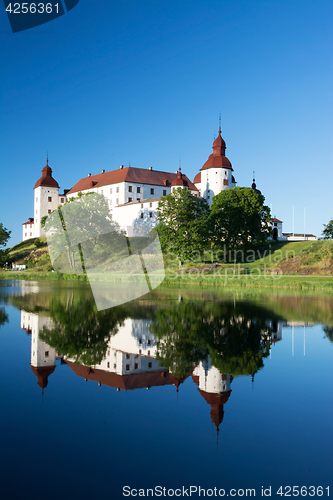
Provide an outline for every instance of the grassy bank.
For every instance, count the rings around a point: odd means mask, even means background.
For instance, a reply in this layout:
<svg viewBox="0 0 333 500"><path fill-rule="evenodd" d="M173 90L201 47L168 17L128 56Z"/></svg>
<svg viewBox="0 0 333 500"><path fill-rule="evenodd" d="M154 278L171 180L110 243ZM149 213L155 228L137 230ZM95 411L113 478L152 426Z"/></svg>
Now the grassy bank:
<svg viewBox="0 0 333 500"><path fill-rule="evenodd" d="M230 254L213 252L207 252L197 261L185 261L183 268L179 269L178 261L172 260L171 256L164 256L166 277L163 283L167 286L197 285L201 287L212 286L227 288L239 287L256 288L267 288L305 290L321 290L327 292L333 292L333 240L328 240L308 242L272 242L266 246L243 254L239 252ZM4 270L0 273L0 279L12 279L37 280L41 279L87 281L87 276L83 274L63 274L53 271L45 238L31 239L14 246L10 249L8 262L27 265L26 271L18 271ZM133 281L133 277L124 274L121 278L122 282ZM234 260L226 264L224 260Z"/></svg>

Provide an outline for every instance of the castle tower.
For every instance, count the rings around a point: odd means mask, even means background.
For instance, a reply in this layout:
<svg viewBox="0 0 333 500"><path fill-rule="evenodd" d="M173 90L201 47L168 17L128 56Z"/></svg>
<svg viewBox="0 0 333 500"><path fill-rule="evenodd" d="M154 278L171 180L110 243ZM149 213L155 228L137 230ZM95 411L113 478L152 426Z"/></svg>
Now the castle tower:
<svg viewBox="0 0 333 500"><path fill-rule="evenodd" d="M223 190L236 186L236 182L234 176L232 175L233 169L229 159L225 156L226 144L221 135L221 127L219 127L218 136L213 143L213 152L200 170L200 173L195 176L194 181L195 186L199 189L200 194L211 206L213 197L218 194Z"/></svg>
<svg viewBox="0 0 333 500"><path fill-rule="evenodd" d="M52 169L48 166L48 158L46 165L42 170L42 176L36 183L34 187L34 237L45 236L45 231L41 227L40 222L42 217L49 214L59 206L59 186L56 180L52 176Z"/></svg>
<svg viewBox="0 0 333 500"><path fill-rule="evenodd" d="M171 183L171 192L178 188L186 189L187 191L188 187L188 184L181 172L181 168L179 166L179 170L178 170L176 179L174 179Z"/></svg>

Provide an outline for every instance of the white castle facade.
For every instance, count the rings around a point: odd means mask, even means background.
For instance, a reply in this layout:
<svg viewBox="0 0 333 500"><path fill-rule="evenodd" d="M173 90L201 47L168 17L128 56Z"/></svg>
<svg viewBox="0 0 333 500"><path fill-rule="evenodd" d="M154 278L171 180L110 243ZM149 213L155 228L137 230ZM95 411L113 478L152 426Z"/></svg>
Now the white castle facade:
<svg viewBox="0 0 333 500"><path fill-rule="evenodd" d="M136 222L143 218L146 226L153 228L158 223L157 208L160 200L175 189L180 188L189 190L194 196L201 197L211 206L213 197L222 191L236 186L232 165L225 155L226 145L221 135L221 128L219 128L218 136L213 143L213 152L192 181L179 170L175 173L158 171L151 168L147 169L132 167L125 167L121 165L119 169L108 171L102 170L101 174L91 175L81 179L69 190L59 193L59 184L52 176L52 170L48 164L43 168L41 177L34 186L34 216L28 219L23 225L23 240L44 236L45 232L41 226L41 219L65 203L69 198L77 196L79 192L85 193L94 192L104 195L108 202L114 220L126 231L128 236L133 236L132 232ZM272 220L273 232L273 239L283 239L282 232L282 221L275 218ZM251 188L256 189L254 180Z"/></svg>

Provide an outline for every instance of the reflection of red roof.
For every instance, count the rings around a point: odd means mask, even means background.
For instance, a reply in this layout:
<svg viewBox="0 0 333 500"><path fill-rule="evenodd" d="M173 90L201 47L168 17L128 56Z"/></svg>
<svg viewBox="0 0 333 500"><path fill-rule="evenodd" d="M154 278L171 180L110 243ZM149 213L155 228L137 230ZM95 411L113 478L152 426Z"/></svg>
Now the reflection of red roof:
<svg viewBox="0 0 333 500"><path fill-rule="evenodd" d="M175 383L174 378L167 372L160 371L123 375L119 375L115 373L89 367L82 365L77 365L74 363L66 360L65 362L74 372L78 376L88 380L95 381L101 384L109 387L118 388L125 390L133 390L147 387L171 385Z"/></svg>
<svg viewBox="0 0 333 500"><path fill-rule="evenodd" d="M224 413L223 406L228 400L231 392L231 390L225 392L221 394L209 393L199 390L200 393L206 401L211 407L211 411L210 413L212 422L215 424L217 431L221 422L222 422Z"/></svg>
<svg viewBox="0 0 333 500"><path fill-rule="evenodd" d="M205 164L204 164L200 170L204 170L204 169L221 167L233 170L229 159L225 156L225 152L226 146L225 142L221 136L221 128L219 128L219 132L218 136L213 143L213 153L209 157Z"/></svg>
<svg viewBox="0 0 333 500"><path fill-rule="evenodd" d="M48 187L52 187L59 188L59 186L57 182L52 176L52 170L49 166L48 164L48 160L47 159L47 164L42 170L42 176L36 183L34 187L36 188L40 186Z"/></svg>
<svg viewBox="0 0 333 500"><path fill-rule="evenodd" d="M123 182L130 182L142 184L165 186L170 186L173 180L177 179L177 173L171 173L132 167L127 167L83 178L76 183L67 194L69 195L77 192L86 190L91 188L91 184L93 181L95 187L103 187L103 186L115 184ZM186 176L182 174L183 179L187 182L189 189L194 191L198 191L194 185Z"/></svg>
<svg viewBox="0 0 333 500"><path fill-rule="evenodd" d="M193 375L192 373L192 379L194 383L198 386L199 386L199 376L197 375Z"/></svg>
<svg viewBox="0 0 333 500"><path fill-rule="evenodd" d="M35 367L31 365L31 369L33 373L37 376L37 382L39 386L43 389L47 386L48 382L48 377L53 373L55 369L55 365L47 367Z"/></svg>

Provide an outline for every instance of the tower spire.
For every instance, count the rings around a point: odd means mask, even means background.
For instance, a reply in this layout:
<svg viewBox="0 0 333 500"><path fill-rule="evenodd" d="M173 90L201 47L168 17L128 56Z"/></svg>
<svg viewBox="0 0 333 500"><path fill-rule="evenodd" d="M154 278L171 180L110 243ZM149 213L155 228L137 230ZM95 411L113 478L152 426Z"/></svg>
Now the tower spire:
<svg viewBox="0 0 333 500"><path fill-rule="evenodd" d="M221 111L219 114L219 135L221 135Z"/></svg>
<svg viewBox="0 0 333 500"><path fill-rule="evenodd" d="M48 167L48 150L47 152L47 160L46 161Z"/></svg>

